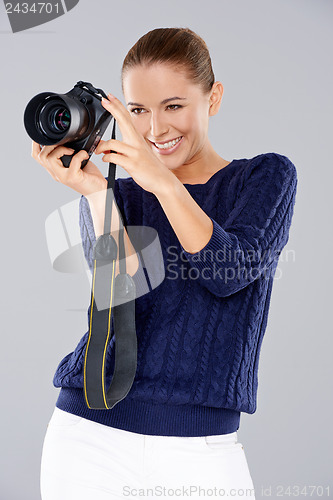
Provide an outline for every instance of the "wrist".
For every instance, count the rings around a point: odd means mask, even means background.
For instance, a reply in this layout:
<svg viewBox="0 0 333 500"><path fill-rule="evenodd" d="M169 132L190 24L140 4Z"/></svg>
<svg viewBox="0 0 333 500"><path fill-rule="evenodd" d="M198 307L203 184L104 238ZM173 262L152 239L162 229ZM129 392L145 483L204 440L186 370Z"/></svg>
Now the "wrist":
<svg viewBox="0 0 333 500"><path fill-rule="evenodd" d="M161 201L166 198L173 194L177 194L178 193L180 189L184 187L182 183L179 180L172 172L168 170L167 174L163 177L162 181L159 183L159 187L157 191L154 192L155 196Z"/></svg>
<svg viewBox="0 0 333 500"><path fill-rule="evenodd" d="M81 194L86 197L99 193L106 190L107 188L107 181L104 177L95 175L92 183L92 179L84 179L83 183L81 184L80 191Z"/></svg>

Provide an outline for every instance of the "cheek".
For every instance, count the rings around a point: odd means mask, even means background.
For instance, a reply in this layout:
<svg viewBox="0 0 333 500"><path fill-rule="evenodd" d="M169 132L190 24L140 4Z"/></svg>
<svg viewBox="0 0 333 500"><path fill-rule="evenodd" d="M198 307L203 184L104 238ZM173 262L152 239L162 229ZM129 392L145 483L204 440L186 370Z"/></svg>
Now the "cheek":
<svg viewBox="0 0 333 500"><path fill-rule="evenodd" d="M197 107L196 111L195 116L193 119L197 124L197 125L200 130L204 130L208 127L209 119L209 115L207 107L203 105Z"/></svg>
<svg viewBox="0 0 333 500"><path fill-rule="evenodd" d="M181 132L188 135L192 135L192 136L205 133L205 131L208 125L208 119L202 111L199 106L197 108L190 111L191 112L184 113L180 116L178 118L174 123L176 127Z"/></svg>
<svg viewBox="0 0 333 500"><path fill-rule="evenodd" d="M196 126L195 121L193 114L194 113L182 113L184 114L178 116L174 118L173 123L174 129L178 130L184 134L188 134L194 131Z"/></svg>

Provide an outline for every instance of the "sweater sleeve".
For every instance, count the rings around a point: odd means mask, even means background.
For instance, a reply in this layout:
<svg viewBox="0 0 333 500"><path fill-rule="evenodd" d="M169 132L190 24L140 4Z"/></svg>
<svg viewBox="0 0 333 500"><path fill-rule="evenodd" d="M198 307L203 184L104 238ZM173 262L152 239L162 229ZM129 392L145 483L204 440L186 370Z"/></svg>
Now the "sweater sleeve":
<svg viewBox="0 0 333 500"><path fill-rule="evenodd" d="M245 287L261 276L263 272L267 273L270 267L278 258L289 238L289 232L295 203L297 184L297 172L295 166L287 157L274 153L268 153L254 158L246 169L241 188L232 209L224 223L211 218L213 225L213 232L211 238L204 248L194 254L187 252L181 247L190 267L196 269L195 275L198 282L213 294L219 297L225 297L237 292Z"/></svg>

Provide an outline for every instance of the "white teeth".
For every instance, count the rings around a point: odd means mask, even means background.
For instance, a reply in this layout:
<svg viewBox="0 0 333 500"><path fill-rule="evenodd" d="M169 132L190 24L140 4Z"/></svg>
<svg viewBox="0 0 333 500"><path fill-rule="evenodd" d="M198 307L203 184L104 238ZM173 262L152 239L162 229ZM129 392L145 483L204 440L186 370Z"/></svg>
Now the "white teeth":
<svg viewBox="0 0 333 500"><path fill-rule="evenodd" d="M182 137L178 137L178 138L172 141L162 144L160 144L154 143L157 148L162 149L168 149L172 147L180 141Z"/></svg>

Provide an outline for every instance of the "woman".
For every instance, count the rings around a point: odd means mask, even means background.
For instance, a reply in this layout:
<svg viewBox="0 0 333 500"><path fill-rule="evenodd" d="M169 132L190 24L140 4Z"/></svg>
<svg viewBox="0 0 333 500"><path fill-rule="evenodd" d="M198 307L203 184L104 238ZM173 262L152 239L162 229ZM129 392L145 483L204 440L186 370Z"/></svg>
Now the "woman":
<svg viewBox="0 0 333 500"><path fill-rule="evenodd" d="M136 327L138 343L138 365L135 379L128 395L110 410L89 410L83 396L83 362L88 331L74 351L65 357L58 366L53 383L61 389L45 438L41 468L42 500L129 498L139 497L139 489L151 487L150 496L173 495L201 498L215 489L215 495L254 498L253 484L242 444L236 441L241 412L254 413L256 409L257 379L260 347L266 327L273 280L279 255L288 240L296 193L297 179L295 167L289 159L277 153L264 153L249 159L226 160L215 152L208 138L209 118L219 112L224 86L215 80L207 45L190 29L162 28L146 33L130 50L123 63L122 82L127 109L111 93L102 105L117 119L123 139L101 141L96 150L106 162L114 162L125 169L131 177L116 180L114 193L117 204L126 219L126 225L152 226L158 233L164 258L165 278L158 286L136 298ZM81 161L88 157L83 150L74 156L68 170L61 165L60 157L73 151L63 146L41 147L33 142L33 156L55 179L80 193L80 225L84 253L91 270L93 244L103 231L103 216L107 181L91 161L81 170ZM138 286L144 281L143 264L136 256L127 236L127 269ZM107 374L112 377L114 345L110 342L107 359ZM109 231L119 228L119 219L115 214Z"/></svg>

